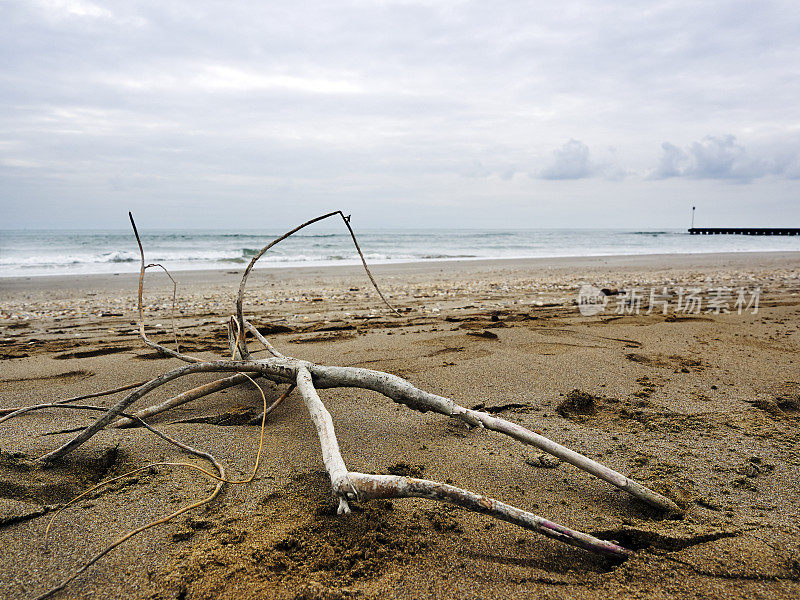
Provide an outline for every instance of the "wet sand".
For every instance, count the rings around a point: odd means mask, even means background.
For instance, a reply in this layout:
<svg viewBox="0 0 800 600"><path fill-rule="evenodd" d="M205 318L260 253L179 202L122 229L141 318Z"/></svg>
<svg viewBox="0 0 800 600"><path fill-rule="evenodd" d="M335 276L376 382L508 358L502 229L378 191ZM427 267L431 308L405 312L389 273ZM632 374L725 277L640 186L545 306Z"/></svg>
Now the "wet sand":
<svg viewBox="0 0 800 600"><path fill-rule="evenodd" d="M356 267L258 270L250 278L244 311L281 352L316 362L388 371L470 408L477 407L541 433L662 491L686 508L683 519L665 519L606 483L492 432L469 429L440 415L420 414L370 391L341 389L320 392L332 415L345 461L352 471L406 474L453 483L632 548L635 555L620 566L502 522L424 500L373 501L359 506L349 517L336 516L315 433L300 399L293 394L267 421L264 463L253 484L228 486L216 502L137 536L97 563L56 598L519 598L796 598L800 592L800 540L797 483L800 472L800 252L451 262L377 266L372 269L400 317L383 308L362 271ZM70 433L51 433L88 424L89 415L70 411L39 411L0 425L0 596L10 598L34 597L61 580L121 533L203 497L214 485L191 471L157 467L100 489L60 514L51 531L49 553L41 549L49 512L99 481L154 462L188 458L142 429L104 431L57 466L42 470L29 461L69 440ZM144 346L136 332L136 275L0 279L0 408L50 401L149 379L181 364ZM153 425L187 443L215 454L236 478L249 475L258 445L259 427L242 424L260 407L260 395L241 385L151 419ZM227 353L225 323L231 311L240 275L226 271L179 272L174 321L182 351L210 359ZM164 275L148 274L145 303L148 332L161 343L174 344L171 285ZM574 302L583 283L611 290L637 289L643 295L640 314L614 311L622 296L613 295L605 312L584 317ZM675 312L677 296L671 295L668 314L647 310L650 290L701 288L701 313ZM168 384L151 396L154 402L214 378L198 375ZM563 406L575 389L593 397L594 410L581 415ZM719 288L729 288L728 313L707 310ZM760 307L735 310L738 289L750 300L758 287ZM108 407L121 394L89 401ZM283 390L266 383L268 400Z"/></svg>

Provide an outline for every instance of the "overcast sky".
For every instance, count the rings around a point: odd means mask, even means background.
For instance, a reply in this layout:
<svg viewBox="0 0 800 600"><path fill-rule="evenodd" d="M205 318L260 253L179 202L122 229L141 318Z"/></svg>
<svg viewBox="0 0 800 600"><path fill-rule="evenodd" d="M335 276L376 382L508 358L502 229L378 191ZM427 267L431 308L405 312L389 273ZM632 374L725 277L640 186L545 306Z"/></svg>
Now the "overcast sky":
<svg viewBox="0 0 800 600"><path fill-rule="evenodd" d="M353 213L357 226L558 227L686 227L694 204L699 225L800 226L800 1L558 1L317 2L0 0L0 228L55 227L126 227L126 210L133 209L142 225L153 227L283 227L336 208Z"/></svg>

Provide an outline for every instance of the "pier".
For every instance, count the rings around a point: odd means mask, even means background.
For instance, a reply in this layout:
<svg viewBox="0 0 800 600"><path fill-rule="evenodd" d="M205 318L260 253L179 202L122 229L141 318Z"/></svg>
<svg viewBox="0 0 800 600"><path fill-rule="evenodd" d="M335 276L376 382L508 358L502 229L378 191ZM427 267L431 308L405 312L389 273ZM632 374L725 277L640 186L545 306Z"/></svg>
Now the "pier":
<svg viewBox="0 0 800 600"><path fill-rule="evenodd" d="M735 228L706 228L708 227L698 228L692 227L688 230L691 235L749 235L772 236L776 235L787 236L800 235L800 228L753 228L749 227Z"/></svg>

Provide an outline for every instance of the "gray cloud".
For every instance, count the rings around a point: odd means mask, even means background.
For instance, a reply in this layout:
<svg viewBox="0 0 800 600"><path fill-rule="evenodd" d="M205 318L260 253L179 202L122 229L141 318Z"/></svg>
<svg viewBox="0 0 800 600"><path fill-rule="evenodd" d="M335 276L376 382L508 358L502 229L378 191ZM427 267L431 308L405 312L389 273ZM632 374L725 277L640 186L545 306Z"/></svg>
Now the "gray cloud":
<svg viewBox="0 0 800 600"><path fill-rule="evenodd" d="M685 150L667 142L662 143L662 154L658 167L650 174L651 178L658 179L674 177L686 177L700 179L734 180L746 182L773 174L783 175L792 178L797 164L798 152L777 158L766 153L774 153L776 149L766 149L764 156L754 156L737 141L735 136L729 134L722 136L707 136L700 140L694 142Z"/></svg>
<svg viewBox="0 0 800 600"><path fill-rule="evenodd" d="M664 142L662 145L663 152L658 167L652 172L651 177L656 179L663 178L676 177L682 175L688 163L689 159L687 153L676 146L668 142Z"/></svg>
<svg viewBox="0 0 800 600"><path fill-rule="evenodd" d="M579 140L571 139L560 148L553 152L554 157L551 163L542 170L541 177L545 179L557 180L580 179L591 177L595 173L595 169L590 163L590 152L588 146Z"/></svg>
<svg viewBox="0 0 800 600"><path fill-rule="evenodd" d="M601 158L596 158L585 143L576 139L571 139L559 148L553 151L551 161L539 172L535 174L539 177L548 180L577 180L595 177L601 177L613 181L622 181L629 173L616 164L616 148L606 148L604 154Z"/></svg>

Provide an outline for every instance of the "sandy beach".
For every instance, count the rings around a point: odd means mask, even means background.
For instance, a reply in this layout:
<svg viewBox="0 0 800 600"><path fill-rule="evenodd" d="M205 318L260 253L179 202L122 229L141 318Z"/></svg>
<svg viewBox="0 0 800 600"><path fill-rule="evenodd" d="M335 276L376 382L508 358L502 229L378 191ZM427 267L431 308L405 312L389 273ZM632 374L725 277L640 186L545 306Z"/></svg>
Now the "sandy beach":
<svg viewBox="0 0 800 600"><path fill-rule="evenodd" d="M420 414L371 391L329 389L319 393L332 415L344 459L351 471L408 475L452 483L625 546L635 553L620 565L500 521L427 500L374 501L355 506L352 514L337 517L316 434L300 397L293 393L267 420L262 466L252 484L227 486L215 502L136 536L94 565L56 597L170 599L253 598L343 599L348 598L796 598L800 593L800 507L797 484L800 467L800 251L413 263L374 266L376 280L401 317L386 310L360 267L255 270L249 279L244 314L285 354L322 364L365 367L399 375L421 388L519 424L589 456L669 496L685 510L681 518L665 518L606 483L506 437L430 413ZM68 431L91 423L90 414L56 410L33 412L0 425L0 597L33 598L60 582L117 536L208 495L214 483L189 470L157 466L95 491L58 515L44 551L43 532L54 509L99 482L155 462L187 461L208 467L140 428L103 431L60 463L44 470L31 461L70 439ZM0 278L0 409L52 401L150 379L181 364L146 347L137 335L136 274ZM192 355L209 360L227 355L226 321L232 313L240 271L173 272L179 284L173 305L173 285L162 272L148 272L144 304L148 333L159 342ZM259 426L246 424L263 402L253 387L242 384L152 418L151 424L188 444L214 454L236 479L249 476L258 446ZM216 378L206 373L168 383L134 407L140 408ZM578 309L578 292L584 284L608 290L606 309L587 316ZM583 412L569 409L576 390L592 404ZM267 400L277 398L285 387L265 382ZM88 401L106 407L122 396L118 394ZM254 357L267 356L256 340L247 339ZM686 311L690 293L701 303Z"/></svg>

